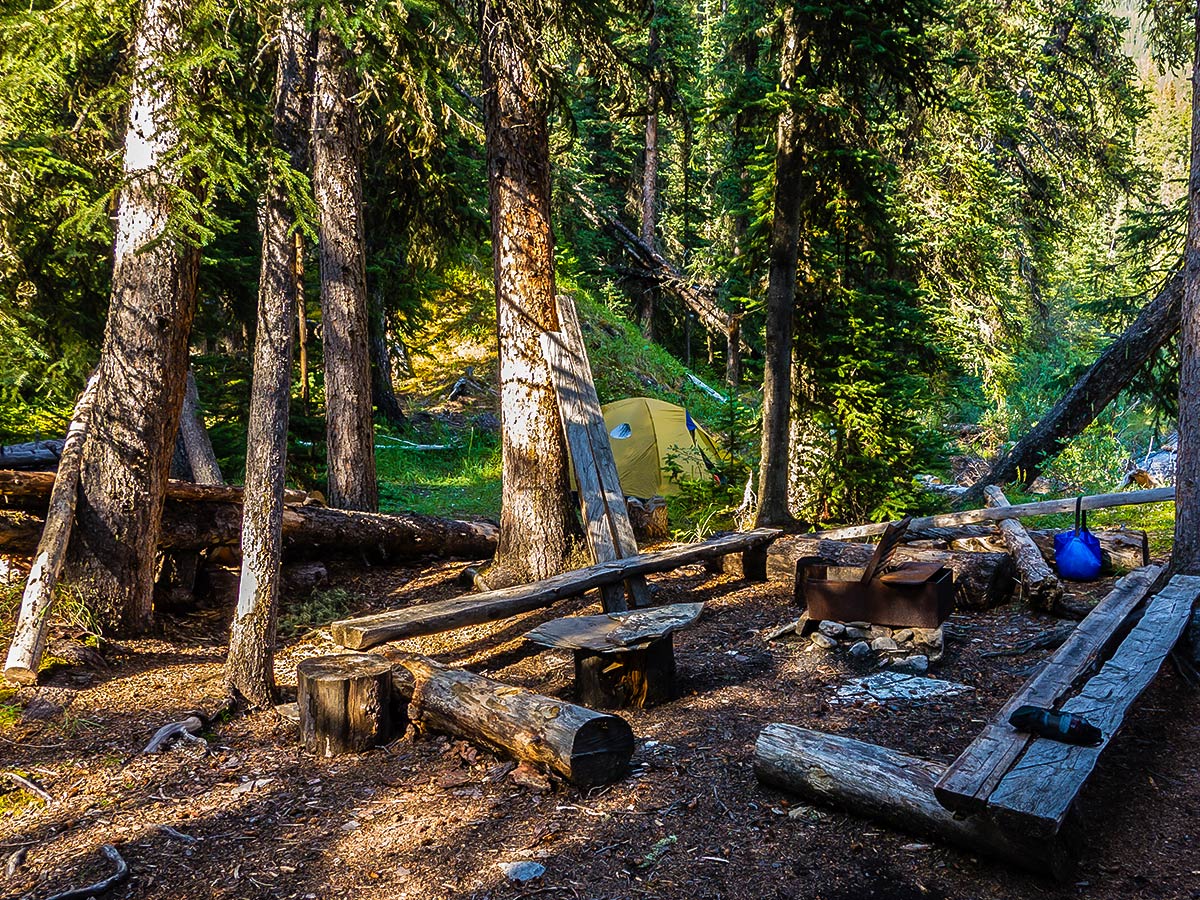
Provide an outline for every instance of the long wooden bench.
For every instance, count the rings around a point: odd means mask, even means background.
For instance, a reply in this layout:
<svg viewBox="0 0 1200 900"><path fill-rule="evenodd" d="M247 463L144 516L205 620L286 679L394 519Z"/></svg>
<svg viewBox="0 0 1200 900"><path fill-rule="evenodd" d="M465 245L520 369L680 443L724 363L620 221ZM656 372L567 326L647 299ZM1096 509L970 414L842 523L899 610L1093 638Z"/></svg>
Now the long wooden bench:
<svg viewBox="0 0 1200 900"><path fill-rule="evenodd" d="M873 745L782 724L767 725L756 747L756 771L763 782L1000 857L1062 878L1072 873L1079 837L1073 818L1074 803L1133 704L1154 677L1183 632L1200 592L1200 576L1176 576L1146 603L1145 598L1162 570L1150 565L1131 573L1118 583L1043 667L1003 706L980 736L947 768ZM1103 731L1102 742L1091 747L1066 744L1016 731L1007 721L1012 711L1026 703L1080 715Z"/></svg>
<svg viewBox="0 0 1200 900"><path fill-rule="evenodd" d="M766 528L745 532L723 534L708 540L589 566L526 585L491 591L335 622L331 626L332 638L342 646L357 650L408 637L434 633L506 618L548 606L568 597L580 595L590 589L622 582L636 576L669 571L682 566L740 553L744 578L766 581L766 548L783 532Z"/></svg>

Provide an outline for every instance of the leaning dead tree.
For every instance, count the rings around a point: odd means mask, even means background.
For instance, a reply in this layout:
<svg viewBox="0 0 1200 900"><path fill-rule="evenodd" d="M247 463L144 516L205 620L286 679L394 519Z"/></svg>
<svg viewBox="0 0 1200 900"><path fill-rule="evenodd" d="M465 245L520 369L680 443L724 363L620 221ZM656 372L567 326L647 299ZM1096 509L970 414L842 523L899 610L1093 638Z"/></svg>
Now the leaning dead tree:
<svg viewBox="0 0 1200 900"><path fill-rule="evenodd" d="M22 600L17 624L4 669L4 678L21 683L34 683L44 650L47 627L55 590L64 562L75 514L83 445L96 392L96 376L92 376L78 402L66 436L46 515L46 522Z"/></svg>
<svg viewBox="0 0 1200 900"><path fill-rule="evenodd" d="M994 462L988 472L960 497L958 506L967 506L982 502L986 485L1016 482L1028 485L1039 475L1046 463L1057 455L1070 439L1081 433L1120 392L1124 390L1149 359L1179 330L1183 288L1182 272L1175 272L1136 319L1099 357L1033 429L1010 450Z"/></svg>

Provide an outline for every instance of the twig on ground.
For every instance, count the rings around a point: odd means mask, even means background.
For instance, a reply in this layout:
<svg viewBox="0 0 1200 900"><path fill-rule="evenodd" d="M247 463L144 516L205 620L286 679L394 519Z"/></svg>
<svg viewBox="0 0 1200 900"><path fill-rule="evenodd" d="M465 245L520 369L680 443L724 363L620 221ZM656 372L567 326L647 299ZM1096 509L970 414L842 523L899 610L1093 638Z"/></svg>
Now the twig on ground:
<svg viewBox="0 0 1200 900"><path fill-rule="evenodd" d="M6 771L4 775L24 789L40 798L47 805L53 802L53 796L33 780L13 771Z"/></svg>
<svg viewBox="0 0 1200 900"><path fill-rule="evenodd" d="M109 890L126 879L128 875L128 866L115 847L109 844L104 844L101 849L103 853L116 867L116 871L106 879L89 885L53 895L45 900L83 900L105 892Z"/></svg>
<svg viewBox="0 0 1200 900"><path fill-rule="evenodd" d="M192 737L202 729L203 724L199 716L192 715L181 721L169 723L160 728L143 750L143 754L155 753L164 750L177 739L181 738L185 735Z"/></svg>
<svg viewBox="0 0 1200 900"><path fill-rule="evenodd" d="M1018 656L1040 649L1052 649L1061 646L1074 630L1075 626L1061 626L1038 636L1015 643L1011 648L980 653L982 658L991 658L1005 656Z"/></svg>

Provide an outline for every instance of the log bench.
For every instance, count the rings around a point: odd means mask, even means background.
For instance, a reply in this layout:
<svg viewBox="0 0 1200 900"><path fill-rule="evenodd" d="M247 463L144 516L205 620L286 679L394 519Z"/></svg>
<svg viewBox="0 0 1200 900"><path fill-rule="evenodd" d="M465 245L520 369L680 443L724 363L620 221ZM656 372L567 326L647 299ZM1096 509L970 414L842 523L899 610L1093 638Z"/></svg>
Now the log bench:
<svg viewBox="0 0 1200 900"><path fill-rule="evenodd" d="M756 745L756 770L761 781L857 811L1063 877L1071 873L1080 840L1073 805L1131 707L1152 680L1181 635L1200 592L1200 576L1178 576L1147 602L1142 602L1162 571L1149 565L1124 577L1041 669L1000 710L983 732L950 766L945 768L879 747L780 724L768 725ZM1097 746L1071 745L1017 731L1007 723L1010 712L1025 704L1052 708L1082 716L1100 729L1104 736Z"/></svg>
<svg viewBox="0 0 1200 900"><path fill-rule="evenodd" d="M574 653L576 698L583 705L605 708L643 708L672 700L675 695L675 667L672 642L672 633L695 623L702 611L704 603L685 603L632 612L561 618L542 625L525 634L526 639L547 647L569 649Z"/></svg>
<svg viewBox="0 0 1200 900"><path fill-rule="evenodd" d="M741 554L744 577L765 582L767 547L781 534L780 530L763 528L747 532L725 534L703 541L589 566L526 585L496 590L335 622L331 626L332 637L339 645L356 650L372 647L386 642L499 620L549 606L562 599L580 595L591 588L620 583L634 576L670 571L683 566L733 554Z"/></svg>

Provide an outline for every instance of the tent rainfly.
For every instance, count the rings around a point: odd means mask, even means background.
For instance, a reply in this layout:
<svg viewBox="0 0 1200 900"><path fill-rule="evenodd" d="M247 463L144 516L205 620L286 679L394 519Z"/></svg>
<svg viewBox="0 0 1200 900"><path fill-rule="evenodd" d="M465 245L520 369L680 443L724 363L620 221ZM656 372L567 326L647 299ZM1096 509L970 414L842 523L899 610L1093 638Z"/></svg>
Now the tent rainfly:
<svg viewBox="0 0 1200 900"><path fill-rule="evenodd" d="M605 404L602 409L622 489L626 496L645 497L678 493L680 489L668 466L668 457L679 468L684 478L702 480L714 477L709 468L724 457L711 436L700 427L683 407L652 398L636 397Z"/></svg>

